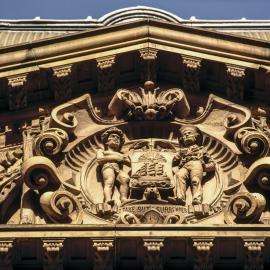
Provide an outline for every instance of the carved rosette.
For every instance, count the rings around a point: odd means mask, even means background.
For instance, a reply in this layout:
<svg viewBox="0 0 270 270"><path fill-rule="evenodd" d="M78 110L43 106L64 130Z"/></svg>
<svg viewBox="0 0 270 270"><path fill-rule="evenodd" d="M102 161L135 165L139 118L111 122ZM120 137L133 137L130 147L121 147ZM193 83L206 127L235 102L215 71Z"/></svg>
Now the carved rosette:
<svg viewBox="0 0 270 270"><path fill-rule="evenodd" d="M227 65L227 95L228 99L237 100L243 100L244 96L244 86L245 72L245 68L237 66L231 65Z"/></svg>
<svg viewBox="0 0 270 270"><path fill-rule="evenodd" d="M3 269L8 270L12 270L13 268L12 264L13 260L12 255L13 244L13 240L0 239L0 268Z"/></svg>
<svg viewBox="0 0 270 270"><path fill-rule="evenodd" d="M227 205L224 214L225 222L228 224L233 224L237 223L241 224L257 222L258 223L261 215L265 207L266 203L264 196L262 194L256 193L240 192L242 193L237 193L236 195L232 196Z"/></svg>
<svg viewBox="0 0 270 270"><path fill-rule="evenodd" d="M201 63L202 59L190 56L188 56L182 55L182 61L184 70L183 71L183 87L185 91L195 93L200 91L200 75Z"/></svg>
<svg viewBox="0 0 270 270"><path fill-rule="evenodd" d="M43 243L44 259L43 266L45 270L63 270L63 255L64 239L43 239Z"/></svg>
<svg viewBox="0 0 270 270"><path fill-rule="evenodd" d="M93 240L94 256L94 270L112 270L113 268L113 255L114 241L111 239L95 239L97 240Z"/></svg>
<svg viewBox="0 0 270 270"><path fill-rule="evenodd" d="M212 253L213 243L213 239L209 238L203 239L198 239L194 238L193 241L193 246L195 250L195 257L193 269L196 270L212 270L213 268Z"/></svg>
<svg viewBox="0 0 270 270"><path fill-rule="evenodd" d="M114 89L115 85L115 67L116 56L114 55L110 56L108 56L96 59L97 63L98 77L98 91L101 92L110 91Z"/></svg>
<svg viewBox="0 0 270 270"><path fill-rule="evenodd" d="M140 75L141 79L141 82L150 81L156 82L157 80L157 68L158 70L157 60L158 50L151 48L144 48L146 49L142 49L139 51L141 60L141 71Z"/></svg>
<svg viewBox="0 0 270 270"><path fill-rule="evenodd" d="M9 97L9 109L12 110L17 110L25 108L27 105L27 91L26 87L27 79L27 74L22 74L14 76L8 77Z"/></svg>
<svg viewBox="0 0 270 270"><path fill-rule="evenodd" d="M69 140L69 136L68 135L65 131L58 128L50 128L43 132L36 138L35 143L35 151L37 155L48 156L53 156L59 154L67 145Z"/></svg>
<svg viewBox="0 0 270 270"><path fill-rule="evenodd" d="M59 101L63 101L68 99L72 97L71 77L72 69L72 65L66 65L62 66L59 66L52 69L53 74L52 75L52 86L55 100Z"/></svg>
<svg viewBox="0 0 270 270"><path fill-rule="evenodd" d="M153 270L151 269L159 270L163 270L163 263L161 251L164 246L164 239L143 239L143 241L145 249L145 253L144 270Z"/></svg>
<svg viewBox="0 0 270 270"><path fill-rule="evenodd" d="M265 245L264 244L264 239L258 239L254 238L256 239L243 239L244 243L244 247L246 248L246 262L244 268L246 270L252 270L256 269L257 270L262 270L266 268L264 268L263 257L263 250Z"/></svg>

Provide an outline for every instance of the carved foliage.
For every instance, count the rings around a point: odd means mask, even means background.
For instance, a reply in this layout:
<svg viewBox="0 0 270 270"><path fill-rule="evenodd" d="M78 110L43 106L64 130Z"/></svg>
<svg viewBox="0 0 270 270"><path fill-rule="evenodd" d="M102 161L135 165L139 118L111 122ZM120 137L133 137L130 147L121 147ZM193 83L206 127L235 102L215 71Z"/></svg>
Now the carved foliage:
<svg viewBox="0 0 270 270"><path fill-rule="evenodd" d="M144 89L140 88L141 93L133 92L126 89L119 89L108 106L110 113L120 119L123 117L127 118L129 120L160 120L167 119L175 116L181 118L185 117L189 114L190 110L188 103L184 94L180 89L171 89L164 91L159 92L159 88L155 88L153 81L146 81L144 85Z"/></svg>
<svg viewBox="0 0 270 270"><path fill-rule="evenodd" d="M101 240L96 239L98 240L93 240L94 256L94 270L112 270L113 268L113 255L112 251L113 251L114 244L113 240L99 239Z"/></svg>
<svg viewBox="0 0 270 270"><path fill-rule="evenodd" d="M8 197L11 198L11 193L21 181L21 168L23 152L21 147L16 147L18 148L7 150L9 151L4 151L0 153L0 188L1 192L0 199L0 204L4 202ZM4 214L3 212L2 215Z"/></svg>

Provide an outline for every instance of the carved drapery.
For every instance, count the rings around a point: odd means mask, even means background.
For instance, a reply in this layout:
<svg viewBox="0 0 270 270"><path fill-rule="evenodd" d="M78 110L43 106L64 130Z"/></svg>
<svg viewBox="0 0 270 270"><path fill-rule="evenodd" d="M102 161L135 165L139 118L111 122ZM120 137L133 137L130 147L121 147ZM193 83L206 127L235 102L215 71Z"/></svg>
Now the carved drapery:
<svg viewBox="0 0 270 270"><path fill-rule="evenodd" d="M200 91L200 75L201 63L202 59L194 57L182 55L183 71L183 88L185 91L195 93Z"/></svg>
<svg viewBox="0 0 270 270"><path fill-rule="evenodd" d="M233 100L243 100L244 96L244 90L245 84L244 86L245 72L245 68L239 66L227 65L227 88L226 95L227 93L227 98Z"/></svg>
<svg viewBox="0 0 270 270"><path fill-rule="evenodd" d="M156 82L157 80L158 62L157 64L158 50L151 48L145 48L147 49L143 49L139 50L140 56L141 65L141 69L140 74L141 82L150 81Z"/></svg>
<svg viewBox="0 0 270 270"><path fill-rule="evenodd" d="M52 68L52 82L51 82L53 90L55 100L58 101L63 101L68 99L71 98L72 94L72 84L71 86L72 80L71 76L72 72L72 65L63 65L65 66L60 66Z"/></svg>
<svg viewBox="0 0 270 270"><path fill-rule="evenodd" d="M116 56L114 55L110 56L108 56L96 59L97 63L98 77L98 91L101 92L110 91L114 89L115 87L115 66Z"/></svg>
<svg viewBox="0 0 270 270"><path fill-rule="evenodd" d="M12 110L17 110L25 108L27 105L27 91L26 87L27 81L27 74L23 74L19 75L13 76L7 78L8 80L9 100L9 109Z"/></svg>

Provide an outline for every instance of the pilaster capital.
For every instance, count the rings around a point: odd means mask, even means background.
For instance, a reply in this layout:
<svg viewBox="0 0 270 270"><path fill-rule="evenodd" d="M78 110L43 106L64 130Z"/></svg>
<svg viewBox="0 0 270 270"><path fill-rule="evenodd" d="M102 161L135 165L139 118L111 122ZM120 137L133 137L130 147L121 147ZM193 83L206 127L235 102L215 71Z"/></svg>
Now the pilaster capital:
<svg viewBox="0 0 270 270"><path fill-rule="evenodd" d="M27 74L17 74L19 75L16 75L8 77L7 76L8 82L9 87L13 88L18 87L23 87L27 80Z"/></svg>
<svg viewBox="0 0 270 270"><path fill-rule="evenodd" d="M143 239L144 245L144 246L148 252L160 252L161 250L164 246L163 241L164 243L164 239Z"/></svg>
<svg viewBox="0 0 270 270"><path fill-rule="evenodd" d="M58 78L60 78L68 76L71 74L72 64L68 64L68 65L59 66L55 67L52 68L53 73L53 77L54 76Z"/></svg>
<svg viewBox="0 0 270 270"><path fill-rule="evenodd" d="M107 56L99 58L96 59L97 63L97 67L102 70L105 69L110 68L115 64L116 56L117 55L110 55L112 56Z"/></svg>
<svg viewBox="0 0 270 270"><path fill-rule="evenodd" d="M226 64L227 70L227 74L233 77L243 79L245 75L245 72L246 68L244 67L234 65Z"/></svg>
<svg viewBox="0 0 270 270"><path fill-rule="evenodd" d="M93 248L98 252L102 251L106 251L108 252L112 250L114 246L114 240L112 239L94 239L93 242Z"/></svg>
<svg viewBox="0 0 270 270"><path fill-rule="evenodd" d="M193 247L195 247L198 252L207 252L211 251L212 247L214 246L213 242L214 238L210 238L206 237L207 238L192 238L193 242Z"/></svg>
<svg viewBox="0 0 270 270"><path fill-rule="evenodd" d="M14 240L12 239L0 239L0 253L2 254L6 254L11 251L12 247L13 249L13 244Z"/></svg>
<svg viewBox="0 0 270 270"><path fill-rule="evenodd" d="M201 63L202 59L197 57L184 55L181 55L183 64L188 68L192 69L197 70L201 68Z"/></svg>
<svg viewBox="0 0 270 270"><path fill-rule="evenodd" d="M156 60L157 58L158 50L153 48L144 48L139 50L141 59L146 60Z"/></svg>

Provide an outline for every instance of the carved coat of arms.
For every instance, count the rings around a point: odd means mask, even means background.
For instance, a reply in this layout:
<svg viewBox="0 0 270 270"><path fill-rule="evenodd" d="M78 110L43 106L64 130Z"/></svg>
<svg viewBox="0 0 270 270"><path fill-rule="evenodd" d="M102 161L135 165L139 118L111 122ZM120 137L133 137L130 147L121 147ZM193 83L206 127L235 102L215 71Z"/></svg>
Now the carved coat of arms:
<svg viewBox="0 0 270 270"><path fill-rule="evenodd" d="M57 107L52 112L50 118L42 122L38 128L25 131L23 149L11 149L6 153L1 153L7 161L0 166L1 178L5 192L2 197L3 204L18 185L22 191L21 207L19 213L19 223L42 224L46 223L101 224L112 223L139 224L160 223L164 224L185 223L229 224L240 223L269 223L269 209L268 194L270 187L269 130L263 113L259 118L253 118L249 109L212 95L204 109L194 117L190 112L190 106L183 91L175 88L162 90L154 87L153 82L146 82L143 89L136 90L119 89L108 106L109 115L114 115L113 119L104 119L96 114L89 95L85 95L70 102ZM16 215L10 217L10 222L16 223Z"/></svg>

